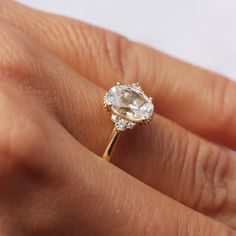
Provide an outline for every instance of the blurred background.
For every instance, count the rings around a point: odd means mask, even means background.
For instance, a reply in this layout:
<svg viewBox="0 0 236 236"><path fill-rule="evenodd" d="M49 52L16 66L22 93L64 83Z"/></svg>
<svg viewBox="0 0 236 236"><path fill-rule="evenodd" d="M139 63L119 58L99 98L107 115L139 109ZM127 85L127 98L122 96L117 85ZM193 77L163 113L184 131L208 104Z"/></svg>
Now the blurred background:
<svg viewBox="0 0 236 236"><path fill-rule="evenodd" d="M174 56L192 63L226 75L236 81L236 0L137 0L17 0L20 2L35 8L76 18L111 30L122 34L133 40L141 42L149 45Z"/></svg>

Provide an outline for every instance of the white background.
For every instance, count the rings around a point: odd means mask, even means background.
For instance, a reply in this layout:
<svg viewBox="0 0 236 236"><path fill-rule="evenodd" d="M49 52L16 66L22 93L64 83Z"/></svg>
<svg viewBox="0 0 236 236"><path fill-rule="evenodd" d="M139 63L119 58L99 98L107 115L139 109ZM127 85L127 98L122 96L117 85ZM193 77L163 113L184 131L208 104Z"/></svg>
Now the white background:
<svg viewBox="0 0 236 236"><path fill-rule="evenodd" d="M177 57L193 63L227 75L236 81L236 0L20 0L18 1L33 7L47 11L66 15L104 27L127 36L131 39L145 43Z"/></svg>

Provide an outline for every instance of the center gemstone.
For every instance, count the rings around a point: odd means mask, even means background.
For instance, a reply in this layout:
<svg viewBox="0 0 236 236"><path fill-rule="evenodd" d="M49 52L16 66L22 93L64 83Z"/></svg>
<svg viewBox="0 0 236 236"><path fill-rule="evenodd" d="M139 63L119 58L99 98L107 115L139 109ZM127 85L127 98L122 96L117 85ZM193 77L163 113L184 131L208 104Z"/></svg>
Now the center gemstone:
<svg viewBox="0 0 236 236"><path fill-rule="evenodd" d="M118 85L113 87L112 87L107 94L105 98L105 100L110 106L113 113L129 121L136 123L147 121L152 118L154 107L151 99L146 96L139 85Z"/></svg>

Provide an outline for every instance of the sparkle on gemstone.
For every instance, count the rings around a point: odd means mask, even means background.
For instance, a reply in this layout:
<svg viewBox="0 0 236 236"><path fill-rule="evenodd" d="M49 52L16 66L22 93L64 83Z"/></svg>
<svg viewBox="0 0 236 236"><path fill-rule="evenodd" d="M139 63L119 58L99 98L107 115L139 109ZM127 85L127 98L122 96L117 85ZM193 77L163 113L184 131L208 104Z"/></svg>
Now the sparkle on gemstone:
<svg viewBox="0 0 236 236"><path fill-rule="evenodd" d="M110 104L112 112L122 118L132 122L137 123L151 119L152 116L154 111L154 107L151 99L146 96L139 85L133 85L119 85L112 87L105 97L105 101ZM130 127L132 126L131 124Z"/></svg>
<svg viewBox="0 0 236 236"><path fill-rule="evenodd" d="M113 114L112 113L111 120L114 122L116 122L118 119L117 115Z"/></svg>
<svg viewBox="0 0 236 236"><path fill-rule="evenodd" d="M116 129L120 131L123 131L127 129L127 123L124 119L120 119L116 121Z"/></svg>
<svg viewBox="0 0 236 236"><path fill-rule="evenodd" d="M129 122L128 122L126 126L128 129L133 129L135 127L135 123Z"/></svg>

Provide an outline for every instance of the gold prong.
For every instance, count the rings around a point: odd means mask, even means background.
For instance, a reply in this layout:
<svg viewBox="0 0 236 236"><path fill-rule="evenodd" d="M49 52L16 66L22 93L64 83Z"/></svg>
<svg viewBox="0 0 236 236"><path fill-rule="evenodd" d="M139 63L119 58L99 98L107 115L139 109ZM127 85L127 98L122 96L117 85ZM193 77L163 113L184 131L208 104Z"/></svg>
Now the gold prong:
<svg viewBox="0 0 236 236"><path fill-rule="evenodd" d="M141 123L142 125L146 124L146 121L148 120L145 119L144 120L143 119Z"/></svg>
<svg viewBox="0 0 236 236"><path fill-rule="evenodd" d="M105 106L105 108L107 112L111 112L111 105L106 103L104 104Z"/></svg>
<svg viewBox="0 0 236 236"><path fill-rule="evenodd" d="M121 85L121 82L117 82L116 85Z"/></svg>
<svg viewBox="0 0 236 236"><path fill-rule="evenodd" d="M135 82L133 83L129 85L131 85L141 87L139 83L140 82Z"/></svg>

